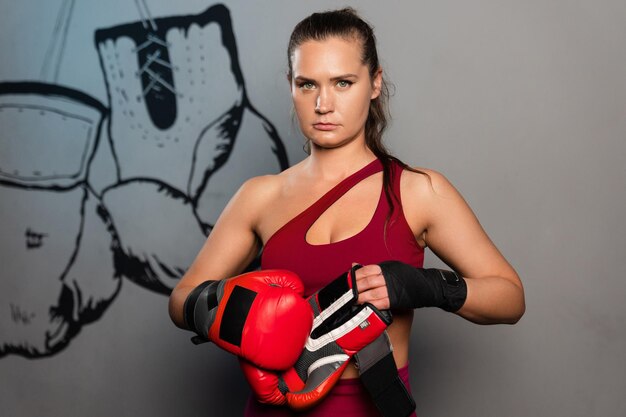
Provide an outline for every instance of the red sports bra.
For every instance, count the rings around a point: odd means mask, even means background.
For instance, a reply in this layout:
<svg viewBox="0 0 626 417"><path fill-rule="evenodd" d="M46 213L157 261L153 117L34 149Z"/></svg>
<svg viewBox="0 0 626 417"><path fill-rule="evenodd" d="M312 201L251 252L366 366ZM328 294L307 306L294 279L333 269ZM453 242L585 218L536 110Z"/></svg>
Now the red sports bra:
<svg viewBox="0 0 626 417"><path fill-rule="evenodd" d="M398 260L419 268L423 266L424 251L418 244L405 218L400 206L396 206L387 224L386 238L384 233L385 223L390 207L382 189L376 210L368 225L355 235L340 241L324 244L309 244L306 240L306 233L316 220L335 202L350 189L362 180L382 170L382 163L376 159L336 185L313 204L289 221L270 237L264 247L261 260L261 269L286 269L297 273L304 283L307 296L321 288L351 267L353 261L364 265L378 263L387 260ZM392 191L400 201L400 178L403 168L394 161L392 165Z"/></svg>

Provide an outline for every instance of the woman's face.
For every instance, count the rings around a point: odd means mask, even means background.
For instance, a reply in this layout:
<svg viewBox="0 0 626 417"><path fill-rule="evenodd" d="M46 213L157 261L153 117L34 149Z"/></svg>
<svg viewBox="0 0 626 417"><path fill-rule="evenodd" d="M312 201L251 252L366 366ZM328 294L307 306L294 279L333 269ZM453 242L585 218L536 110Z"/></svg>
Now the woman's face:
<svg viewBox="0 0 626 417"><path fill-rule="evenodd" d="M367 66L361 62L361 43L357 40L345 40L335 36L322 41L306 41L294 50L292 64L291 93L302 133L312 142L311 147L333 148L355 140L365 140L364 129L369 109L370 101L379 95L382 76L380 69L372 81Z"/></svg>

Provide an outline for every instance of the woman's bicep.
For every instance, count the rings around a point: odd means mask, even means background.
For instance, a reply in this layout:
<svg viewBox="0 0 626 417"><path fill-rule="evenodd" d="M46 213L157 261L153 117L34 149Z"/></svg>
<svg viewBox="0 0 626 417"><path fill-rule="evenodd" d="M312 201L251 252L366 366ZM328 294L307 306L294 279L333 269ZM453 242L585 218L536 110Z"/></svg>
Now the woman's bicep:
<svg viewBox="0 0 626 417"><path fill-rule="evenodd" d="M239 274L252 261L259 251L260 247L255 231L255 224L258 214L256 210L260 204L253 204L253 200L258 202L257 192L258 182L253 179L247 181L234 195L222 212L208 237L193 263L181 281L182 285L196 285L206 280L218 280Z"/></svg>
<svg viewBox="0 0 626 417"><path fill-rule="evenodd" d="M195 286L207 280L217 280L227 278L241 273L244 269L256 256L260 248L259 242L253 229L243 216L239 216L237 212L225 212L220 217L199 252L191 266L181 281L179 285L190 286Z"/></svg>
<svg viewBox="0 0 626 417"><path fill-rule="evenodd" d="M256 214L253 209L256 205L251 204L252 186L244 184L230 201L221 214L208 237L198 253L192 264L174 289L170 297L170 316L177 325L182 326L182 310L184 302L191 290L201 283L208 280L219 280L240 274L258 254L261 244L255 232L254 227Z"/></svg>

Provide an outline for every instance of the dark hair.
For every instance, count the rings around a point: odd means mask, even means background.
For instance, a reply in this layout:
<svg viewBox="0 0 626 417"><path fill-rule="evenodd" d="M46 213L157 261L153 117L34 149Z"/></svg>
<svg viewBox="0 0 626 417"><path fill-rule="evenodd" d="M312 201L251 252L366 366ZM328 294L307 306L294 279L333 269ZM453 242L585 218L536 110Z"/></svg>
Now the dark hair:
<svg viewBox="0 0 626 417"><path fill-rule="evenodd" d="M368 67L370 77L373 78L380 67L373 28L359 16L353 8L348 7L343 9L314 13L297 24L292 32L287 49L288 67L288 77L292 79L292 59L295 49L305 42L311 40L320 41L333 37L337 37L348 40L357 40L361 44L362 52L361 57L362 63ZM388 109L389 89L387 82L383 76L380 95L371 101L365 127L365 141L367 146L379 159L383 166L383 188L388 202L393 212L397 198L391 190L391 162L396 161L404 168L416 172L421 172L411 168L396 157L390 154L383 142L383 134L388 124L389 113Z"/></svg>

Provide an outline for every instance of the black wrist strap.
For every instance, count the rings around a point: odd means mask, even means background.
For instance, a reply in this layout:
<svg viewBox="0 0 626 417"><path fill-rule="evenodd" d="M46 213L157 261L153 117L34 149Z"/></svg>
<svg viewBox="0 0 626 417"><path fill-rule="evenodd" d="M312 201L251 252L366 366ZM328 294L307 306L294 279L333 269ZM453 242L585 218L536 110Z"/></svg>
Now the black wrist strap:
<svg viewBox="0 0 626 417"><path fill-rule="evenodd" d="M450 312L455 312L463 306L467 296L467 287L464 279L454 272L445 270L417 268L399 261L386 261L379 264L386 282L391 309L410 309L424 307L439 307Z"/></svg>
<svg viewBox="0 0 626 417"><path fill-rule="evenodd" d="M444 282L442 291L444 295L445 303L440 307L445 310L451 312L457 312L463 305L467 296L467 287L464 279L457 274L456 272L452 271L436 269L443 281Z"/></svg>
<svg viewBox="0 0 626 417"><path fill-rule="evenodd" d="M393 357L391 344L386 330L381 336L361 350L355 356L361 381L371 396L376 406L384 417L407 417L415 410L416 404L400 377Z"/></svg>

